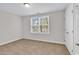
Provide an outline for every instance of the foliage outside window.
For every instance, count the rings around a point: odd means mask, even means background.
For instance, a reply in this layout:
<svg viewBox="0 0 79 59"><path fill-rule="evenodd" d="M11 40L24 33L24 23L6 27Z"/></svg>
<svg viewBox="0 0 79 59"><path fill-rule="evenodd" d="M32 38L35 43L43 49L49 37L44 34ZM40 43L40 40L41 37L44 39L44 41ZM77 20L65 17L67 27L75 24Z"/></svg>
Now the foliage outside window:
<svg viewBox="0 0 79 59"><path fill-rule="evenodd" d="M31 32L34 33L48 33L49 31L49 17L47 16L43 16L41 17L32 17L31 20Z"/></svg>

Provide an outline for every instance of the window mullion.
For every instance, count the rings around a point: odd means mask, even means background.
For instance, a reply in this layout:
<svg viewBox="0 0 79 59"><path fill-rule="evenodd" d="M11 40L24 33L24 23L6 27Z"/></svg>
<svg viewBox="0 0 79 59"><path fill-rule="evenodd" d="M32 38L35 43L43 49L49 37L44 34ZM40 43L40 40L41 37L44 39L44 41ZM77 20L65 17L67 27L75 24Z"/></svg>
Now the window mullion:
<svg viewBox="0 0 79 59"><path fill-rule="evenodd" d="M39 19L39 32L41 32L40 29L40 16Z"/></svg>

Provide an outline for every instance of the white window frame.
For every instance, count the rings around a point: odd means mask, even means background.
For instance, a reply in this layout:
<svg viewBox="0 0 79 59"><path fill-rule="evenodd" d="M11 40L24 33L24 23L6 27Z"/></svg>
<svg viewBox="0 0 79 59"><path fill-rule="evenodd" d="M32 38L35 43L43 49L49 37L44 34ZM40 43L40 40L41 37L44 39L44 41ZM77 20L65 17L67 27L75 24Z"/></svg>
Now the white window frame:
<svg viewBox="0 0 79 59"><path fill-rule="evenodd" d="M40 18L43 17L47 17L48 19L48 32L39 32L41 31L37 32L33 32L32 30L33 24L32 23L33 19L32 21L33 18L31 18L31 33L36 33L45 34L49 34L49 16L40 16L42 17L38 17L39 21L39 31L40 29Z"/></svg>

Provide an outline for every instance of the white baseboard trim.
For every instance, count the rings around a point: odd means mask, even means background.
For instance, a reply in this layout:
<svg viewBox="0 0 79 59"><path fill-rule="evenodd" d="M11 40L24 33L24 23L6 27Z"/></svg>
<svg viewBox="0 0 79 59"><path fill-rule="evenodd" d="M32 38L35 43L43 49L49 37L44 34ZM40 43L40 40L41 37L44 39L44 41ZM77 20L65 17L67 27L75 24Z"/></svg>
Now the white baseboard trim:
<svg viewBox="0 0 79 59"><path fill-rule="evenodd" d="M21 39L16 39L14 40L7 41L3 42L0 42L0 45L3 45L16 41Z"/></svg>
<svg viewBox="0 0 79 59"><path fill-rule="evenodd" d="M28 39L32 40L41 41L45 42L54 43L65 45L65 42L61 42L53 41L42 39L41 40L39 39L28 38L24 38L24 39Z"/></svg>
<svg viewBox="0 0 79 59"><path fill-rule="evenodd" d="M29 38L19 38L21 39L17 39L4 42L0 42L0 45L4 45L15 41L22 39L27 39L40 41L52 43L63 44L64 46L64 42L60 42L54 41L43 40L45 39L42 40Z"/></svg>

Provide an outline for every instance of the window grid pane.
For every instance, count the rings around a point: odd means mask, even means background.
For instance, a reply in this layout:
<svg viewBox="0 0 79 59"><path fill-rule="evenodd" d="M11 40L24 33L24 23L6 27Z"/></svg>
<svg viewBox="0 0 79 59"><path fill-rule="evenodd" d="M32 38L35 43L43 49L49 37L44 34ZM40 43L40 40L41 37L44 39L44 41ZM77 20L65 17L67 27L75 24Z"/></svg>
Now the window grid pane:
<svg viewBox="0 0 79 59"><path fill-rule="evenodd" d="M43 33L47 33L49 28L48 27L49 23L48 25L48 17L36 17L38 18L33 18L32 21L32 26L31 24L32 29L31 27L32 32L35 32L40 33L38 32Z"/></svg>
<svg viewBox="0 0 79 59"><path fill-rule="evenodd" d="M39 32L39 26L32 26L32 31L35 32Z"/></svg>

